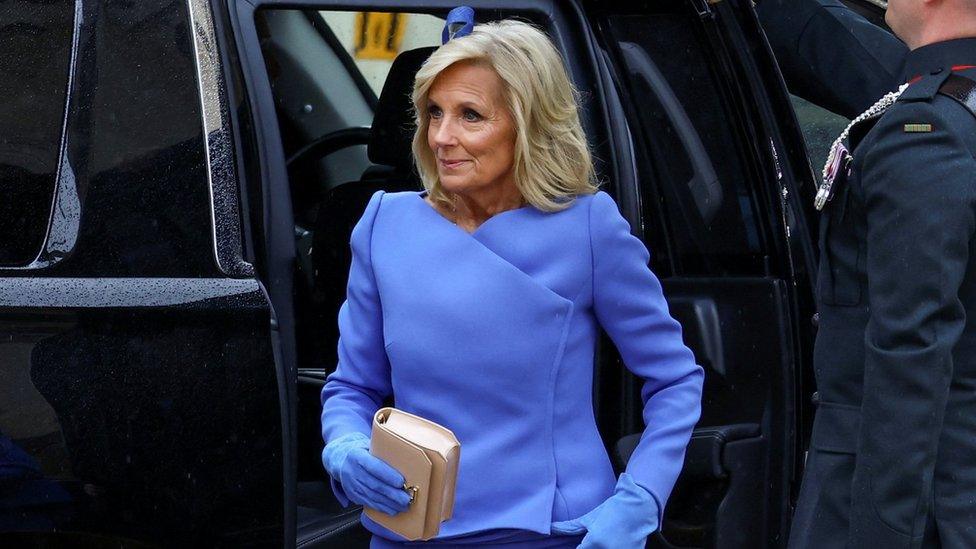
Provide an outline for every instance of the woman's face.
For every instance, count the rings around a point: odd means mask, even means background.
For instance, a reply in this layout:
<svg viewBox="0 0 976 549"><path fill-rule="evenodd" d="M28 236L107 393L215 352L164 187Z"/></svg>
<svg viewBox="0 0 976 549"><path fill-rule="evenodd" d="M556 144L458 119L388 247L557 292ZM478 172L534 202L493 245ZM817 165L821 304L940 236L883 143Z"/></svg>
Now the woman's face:
<svg viewBox="0 0 976 549"><path fill-rule="evenodd" d="M429 124L427 135L428 144L436 161L440 181L446 191L464 193L489 189L495 186L514 185L515 125L505 101L503 82L493 69L471 62L459 62L448 67L436 77L428 93L427 113Z"/></svg>

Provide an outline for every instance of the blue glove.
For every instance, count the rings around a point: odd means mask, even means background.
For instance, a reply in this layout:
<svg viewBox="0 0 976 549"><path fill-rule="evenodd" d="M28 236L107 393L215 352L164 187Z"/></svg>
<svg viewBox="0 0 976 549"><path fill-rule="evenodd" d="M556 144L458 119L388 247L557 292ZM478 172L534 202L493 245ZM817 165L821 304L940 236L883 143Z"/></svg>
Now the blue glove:
<svg viewBox="0 0 976 549"><path fill-rule="evenodd" d="M587 514L575 519L552 523L550 531L554 534L571 535L587 532L578 548L591 549L601 548L628 549L644 549L648 536L659 528L658 519L659 508L657 502L647 490L636 484L629 473L622 473L619 478L613 495Z"/></svg>
<svg viewBox="0 0 976 549"><path fill-rule="evenodd" d="M404 478L401 474L385 462L369 453L369 437L363 433L353 432L339 437L329 442L325 447L322 454L323 465L334 481L338 481L349 500L354 503L370 507L390 515L394 515L404 511L410 506L410 495L403 489Z"/></svg>

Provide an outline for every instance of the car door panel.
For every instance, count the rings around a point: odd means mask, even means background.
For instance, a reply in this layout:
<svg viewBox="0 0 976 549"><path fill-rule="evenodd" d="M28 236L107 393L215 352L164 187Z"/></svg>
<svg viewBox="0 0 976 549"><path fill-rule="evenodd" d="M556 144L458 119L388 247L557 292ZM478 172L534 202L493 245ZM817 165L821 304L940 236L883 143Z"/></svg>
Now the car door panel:
<svg viewBox="0 0 976 549"><path fill-rule="evenodd" d="M782 444L782 420L768 416L789 413L789 401L781 396L788 393L793 365L790 339L782 337L790 331L791 316L784 306L786 302L783 280L742 278L718 280L676 279L663 282L672 313L682 324L685 340L706 370L702 417L693 435L675 497L666 519L665 538L680 546L725 548L754 547L769 535L768 517L781 511L782 503L768 487L777 484L776 472L785 459L777 445Z"/></svg>
<svg viewBox="0 0 976 549"><path fill-rule="evenodd" d="M40 216L47 230L32 260L0 268L0 546L41 545L211 546L288 545L285 527L285 448L280 360L273 327L277 321L264 288L243 251L240 200L219 65L206 47L213 35L207 3L101 1L68 3L73 16L66 99L61 120L53 196L45 208L22 204L21 216ZM34 14L16 3L0 9L4 17ZM16 34L39 26L27 23L3 27ZM30 119L30 109L17 112Z"/></svg>
<svg viewBox="0 0 976 549"><path fill-rule="evenodd" d="M782 465L783 457L770 446L778 437L776 421L768 417L772 410L788 410L788 403L776 395L784 394L784 372L792 373L792 351L781 335L789 326L790 317L783 308L784 296L782 281L766 279L704 280L672 278L662 281L671 313L682 324L684 340L706 371L702 416L692 435L682 471L665 513L663 536L655 540L657 546L704 547L754 547L768 536L767 516L779 510L780 500L769 500L770 474ZM637 433L621 438L615 447L621 468L640 437ZM633 386L627 393L634 404L623 408L639 408L638 387ZM755 322L755 318L767 314L764 322Z"/></svg>
<svg viewBox="0 0 976 549"><path fill-rule="evenodd" d="M751 17L738 2L674 2L598 3L589 8L604 47L609 51L637 150L643 216L631 224L652 250L652 267L661 279L673 316L682 323L685 341L706 370L702 416L690 443L685 465L666 510L662 536L655 537L656 546L723 547L779 546L785 542L795 470L796 392L810 333L800 334L798 319L809 313L808 243L804 232L797 232L797 250L789 238L790 230L803 230L802 215L784 201L800 184L792 170L795 155L785 152L797 135L769 121L780 105L778 73L761 74L767 60L761 33L741 21ZM622 402L613 413L630 418L616 426L621 437L641 429L639 383L623 376ZM622 440L617 452L627 449Z"/></svg>
<svg viewBox="0 0 976 549"><path fill-rule="evenodd" d="M6 497L0 529L70 530L100 534L149 543L194 544L234 544L256 539L281 540L281 481L279 401L268 334L269 309L256 281L230 280L139 279L109 282L95 279L37 279L0 277L0 369L5 377L3 427L8 442L31 455L31 474L22 480L20 497ZM30 493L48 501L33 501Z"/></svg>

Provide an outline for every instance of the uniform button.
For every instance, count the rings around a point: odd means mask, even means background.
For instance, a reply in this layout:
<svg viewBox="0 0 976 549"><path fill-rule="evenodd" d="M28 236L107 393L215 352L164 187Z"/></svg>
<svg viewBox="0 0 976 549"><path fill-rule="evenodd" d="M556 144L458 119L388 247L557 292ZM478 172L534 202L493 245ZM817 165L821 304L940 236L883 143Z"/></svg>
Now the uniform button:
<svg viewBox="0 0 976 549"><path fill-rule="evenodd" d="M818 311L816 314L815 312L811 318L811 321L814 326L815 327L819 327L820 317L820 315Z"/></svg>
<svg viewBox="0 0 976 549"><path fill-rule="evenodd" d="M943 72L943 68L940 67L932 71L931 70L931 75L937 75L942 73Z"/></svg>
<svg viewBox="0 0 976 549"><path fill-rule="evenodd" d="M816 407L819 406L820 402L820 397L819 392L814 392L811 396L811 400L812 404Z"/></svg>

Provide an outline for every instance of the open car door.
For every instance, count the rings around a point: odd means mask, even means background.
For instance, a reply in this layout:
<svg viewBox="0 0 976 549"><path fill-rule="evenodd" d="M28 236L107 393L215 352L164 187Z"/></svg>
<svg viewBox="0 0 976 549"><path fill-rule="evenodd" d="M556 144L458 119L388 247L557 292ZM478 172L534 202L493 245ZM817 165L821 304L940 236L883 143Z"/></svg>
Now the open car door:
<svg viewBox="0 0 976 549"><path fill-rule="evenodd" d="M673 314L682 324L686 341L706 371L702 416L689 447L685 467L666 510L662 533L651 541L656 546L723 548L784 546L802 461L801 442L811 415L804 394L813 335L811 274L816 260L807 222L813 190L812 174L784 86L748 1L657 0L642 2L588 2L587 12L602 53L607 86L619 96L615 137L623 154L617 158L617 200L652 253L652 268L661 279ZM639 383L619 368L605 363L600 376L602 399L612 399L616 387L618 405L601 404L601 429L609 439L617 439L620 459L626 460L642 427Z"/></svg>

